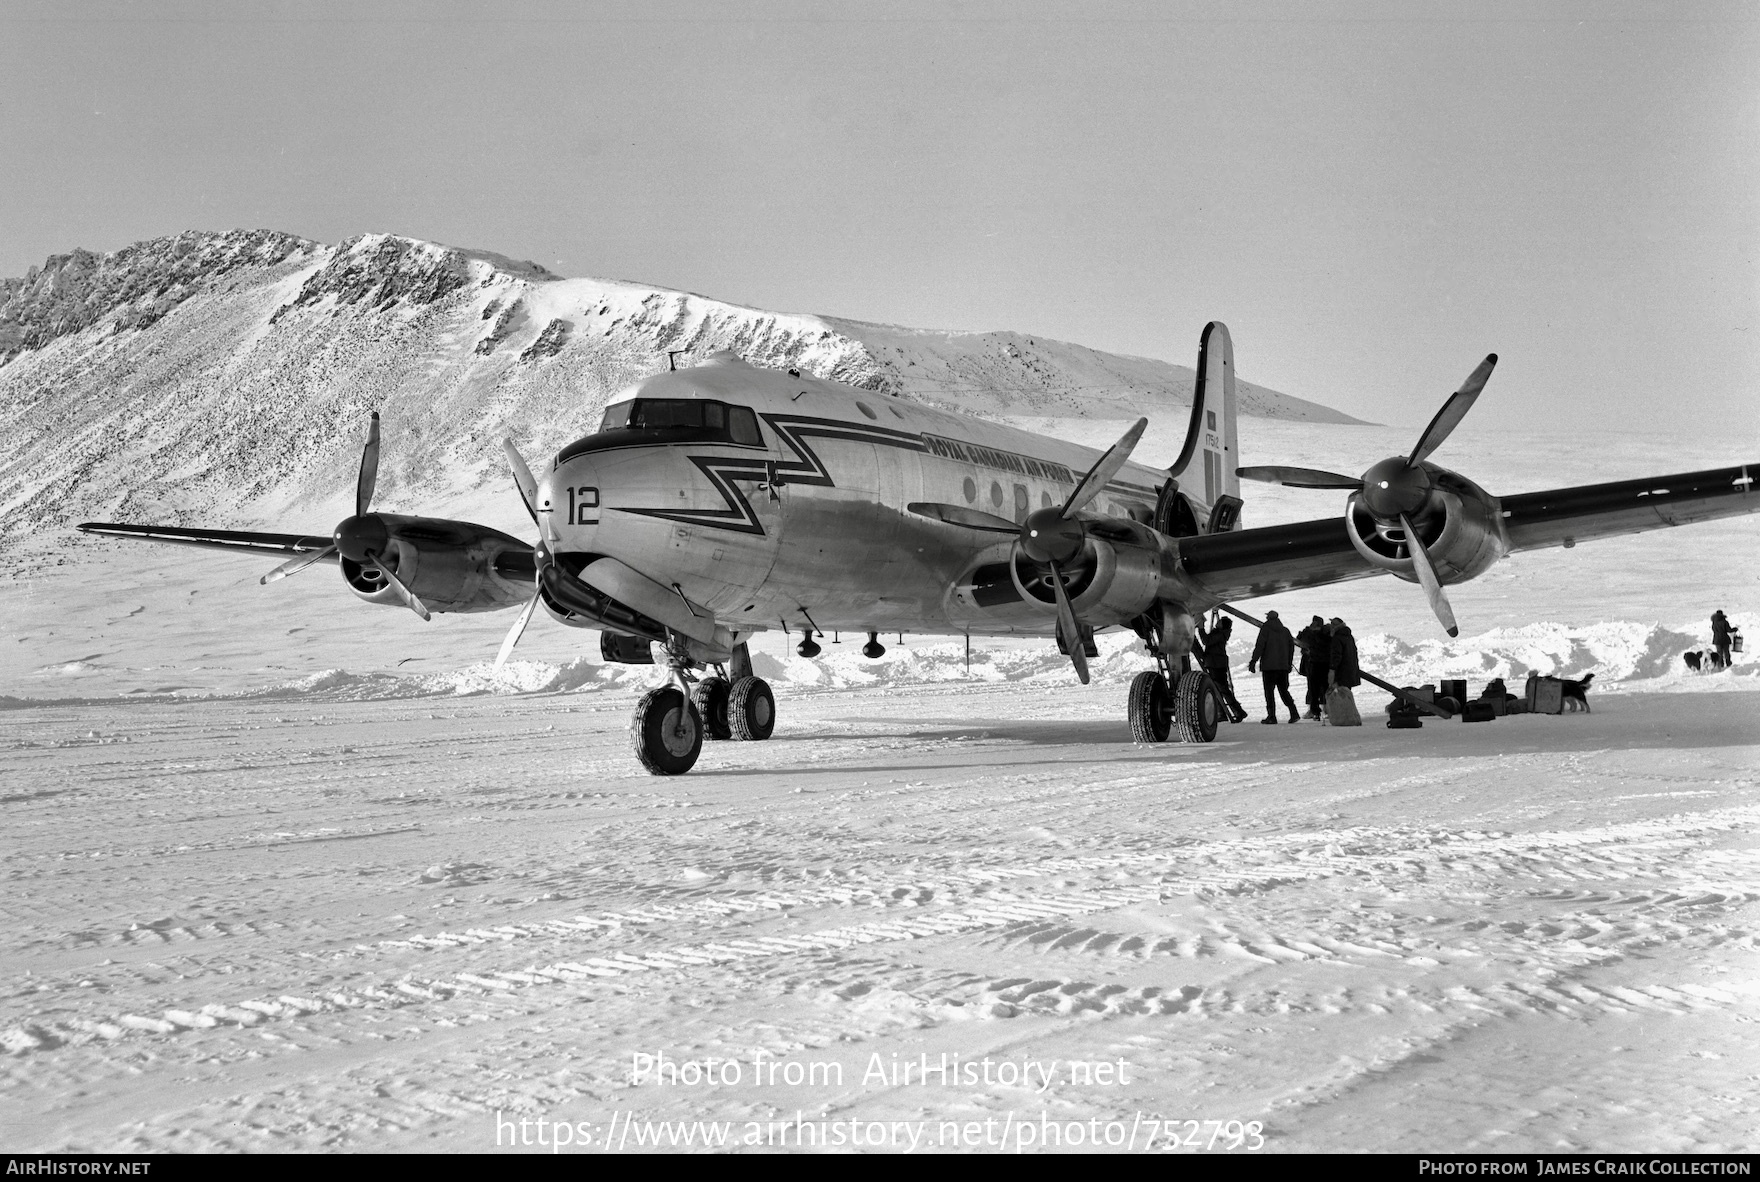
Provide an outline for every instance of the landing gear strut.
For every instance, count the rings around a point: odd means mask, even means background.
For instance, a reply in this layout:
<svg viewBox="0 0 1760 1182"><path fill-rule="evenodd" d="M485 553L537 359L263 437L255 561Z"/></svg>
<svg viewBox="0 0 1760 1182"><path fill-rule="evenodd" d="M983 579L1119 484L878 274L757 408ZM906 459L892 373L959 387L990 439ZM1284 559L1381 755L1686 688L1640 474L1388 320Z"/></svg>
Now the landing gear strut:
<svg viewBox="0 0 1760 1182"><path fill-rule="evenodd" d="M744 643L735 646L729 670L716 665L717 673L698 680L692 671L698 666L690 659L684 645L675 638L665 646L671 682L646 694L639 700L630 730L631 743L641 764L654 775L678 775L690 771L699 757L704 739L760 740L770 738L775 722L775 701L768 683L752 674L749 651Z"/></svg>

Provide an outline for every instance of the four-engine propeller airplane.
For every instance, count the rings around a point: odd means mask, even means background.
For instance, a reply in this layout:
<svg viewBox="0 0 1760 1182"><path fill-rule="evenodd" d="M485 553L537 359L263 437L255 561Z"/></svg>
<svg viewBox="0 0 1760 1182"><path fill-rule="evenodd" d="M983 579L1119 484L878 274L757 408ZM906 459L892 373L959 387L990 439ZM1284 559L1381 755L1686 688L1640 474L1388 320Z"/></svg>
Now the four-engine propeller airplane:
<svg viewBox="0 0 1760 1182"><path fill-rule="evenodd" d="M631 730L637 756L655 774L682 774L696 763L704 738L765 740L776 713L771 687L752 673L747 638L772 626L801 631L800 653L815 656L821 628L869 633L864 655L880 656L880 631L1054 636L1084 684L1096 629L1125 626L1138 635L1157 664L1131 683L1126 710L1135 741L1210 742L1224 711L1218 689L1189 659L1201 613L1238 600L1384 573L1421 585L1450 636L1458 631L1443 587L1475 577L1509 553L1759 511L1749 465L1500 497L1430 460L1480 395L1497 359L1489 355L1444 405L1407 455L1385 459L1359 477L1293 467L1238 468L1234 365L1228 329L1216 322L1203 329L1190 422L1182 452L1166 470L1129 460L1148 420L1140 419L1106 452L800 374L754 367L729 354L646 379L609 406L598 431L568 445L535 474L508 440L513 480L540 536L536 546L476 523L372 512L380 436L375 413L362 456L355 511L327 537L102 523L80 525L88 533L293 556L262 582L333 561L356 596L429 614L523 607L496 660L504 663L538 605L563 624L601 630L602 656L612 661L668 664L669 682L640 699ZM1306 488L1350 490L1344 517L1242 529L1239 476Z"/></svg>

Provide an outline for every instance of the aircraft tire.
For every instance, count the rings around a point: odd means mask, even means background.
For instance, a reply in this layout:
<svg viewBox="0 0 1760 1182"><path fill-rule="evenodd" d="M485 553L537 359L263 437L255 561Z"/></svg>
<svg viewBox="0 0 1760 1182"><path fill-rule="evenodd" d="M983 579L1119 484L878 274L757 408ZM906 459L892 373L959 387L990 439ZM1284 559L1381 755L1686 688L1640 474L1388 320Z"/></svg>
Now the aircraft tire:
<svg viewBox="0 0 1760 1182"><path fill-rule="evenodd" d="M1190 671L1181 675L1177 684L1173 732L1181 743L1207 743L1214 740L1225 709L1221 693L1208 675L1200 671Z"/></svg>
<svg viewBox="0 0 1760 1182"><path fill-rule="evenodd" d="M653 775L678 775L689 771L697 760L702 748L704 728L696 707L677 687L667 686L649 692L639 700L631 724L630 735L636 755L645 768Z"/></svg>
<svg viewBox="0 0 1760 1182"><path fill-rule="evenodd" d="M706 740L726 740L732 737L728 712L730 687L726 679L719 677L708 677L697 683L692 692L692 699L703 722Z"/></svg>
<svg viewBox="0 0 1760 1182"><path fill-rule="evenodd" d="M756 677L744 677L733 682L728 694L727 715L731 735L736 739L744 741L758 741L768 739L773 731L776 713L773 693L766 681Z"/></svg>
<svg viewBox="0 0 1760 1182"><path fill-rule="evenodd" d="M1159 743L1168 740L1172 725L1172 700L1165 677L1159 671L1145 671L1136 675L1131 684L1127 700L1127 714L1133 741L1137 743Z"/></svg>

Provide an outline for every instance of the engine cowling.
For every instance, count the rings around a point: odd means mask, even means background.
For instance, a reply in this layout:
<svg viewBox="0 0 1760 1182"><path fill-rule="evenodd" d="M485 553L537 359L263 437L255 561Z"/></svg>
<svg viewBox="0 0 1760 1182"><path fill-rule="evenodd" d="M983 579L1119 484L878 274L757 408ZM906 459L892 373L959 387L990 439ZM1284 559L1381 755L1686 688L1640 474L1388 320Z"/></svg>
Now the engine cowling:
<svg viewBox="0 0 1760 1182"><path fill-rule="evenodd" d="M1066 588L1074 613L1084 622L1100 625L1122 623L1142 614L1159 596L1172 551L1154 529L1126 520L1085 521L1081 554L1071 563ZM1047 570L1016 548L1009 566L1015 589L1021 598L1054 609L1056 601Z"/></svg>
<svg viewBox="0 0 1760 1182"><path fill-rule="evenodd" d="M433 612L482 612L523 605L533 595L534 563L531 545L483 525L455 520L377 513L349 519L345 524L355 535L384 539L370 548L389 563L394 574ZM344 551L338 564L351 591L366 602L403 607L403 602L373 562L357 560Z"/></svg>
<svg viewBox="0 0 1760 1182"><path fill-rule="evenodd" d="M1410 550L1411 540L1425 547L1440 584L1462 582L1481 574L1508 552L1498 500L1463 476L1431 464L1422 465L1429 484L1422 509L1408 516L1417 538L1408 539L1400 519L1376 514L1362 492L1352 493L1346 509L1347 533L1354 548L1367 562L1409 582L1420 582Z"/></svg>

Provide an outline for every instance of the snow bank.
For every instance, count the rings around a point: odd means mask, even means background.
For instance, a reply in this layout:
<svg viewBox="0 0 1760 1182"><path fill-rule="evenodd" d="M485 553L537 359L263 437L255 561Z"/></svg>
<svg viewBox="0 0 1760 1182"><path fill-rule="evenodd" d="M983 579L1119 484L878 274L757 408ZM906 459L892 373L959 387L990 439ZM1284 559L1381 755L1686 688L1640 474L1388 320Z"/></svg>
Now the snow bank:
<svg viewBox="0 0 1760 1182"><path fill-rule="evenodd" d="M1595 673L1597 692L1760 690L1760 656L1736 653L1732 670L1696 673L1686 667L1681 654L1709 647L1692 625L1669 627L1650 622L1611 621L1585 625L1543 622L1451 640L1439 638L1411 642L1385 633L1358 634L1360 661L1366 670L1397 685L1419 685L1447 678L1465 678L1474 689L1499 676L1515 690L1529 672L1576 678ZM780 688L798 691L904 687L977 682L1064 685L1074 679L1069 663L1050 641L974 642L968 671L963 640L924 640L887 646L886 654L873 662L862 657L859 644L825 645L820 656L809 660L787 651L754 653L754 671ZM486 660L448 671L402 674L331 669L237 694L131 693L130 699L200 698L311 699L349 701L421 697L609 692L636 693L661 683L665 671L653 666L610 665L582 657L563 663L512 660L497 674ZM1121 685L1152 664L1136 637L1115 632L1098 637L1099 655L1088 662L1094 684ZM1244 627L1237 637L1234 674L1239 686L1252 687L1257 679L1245 670L1253 630ZM1747 635L1760 635L1760 614L1733 614L1732 619ZM0 708L43 704L41 700L2 698Z"/></svg>

